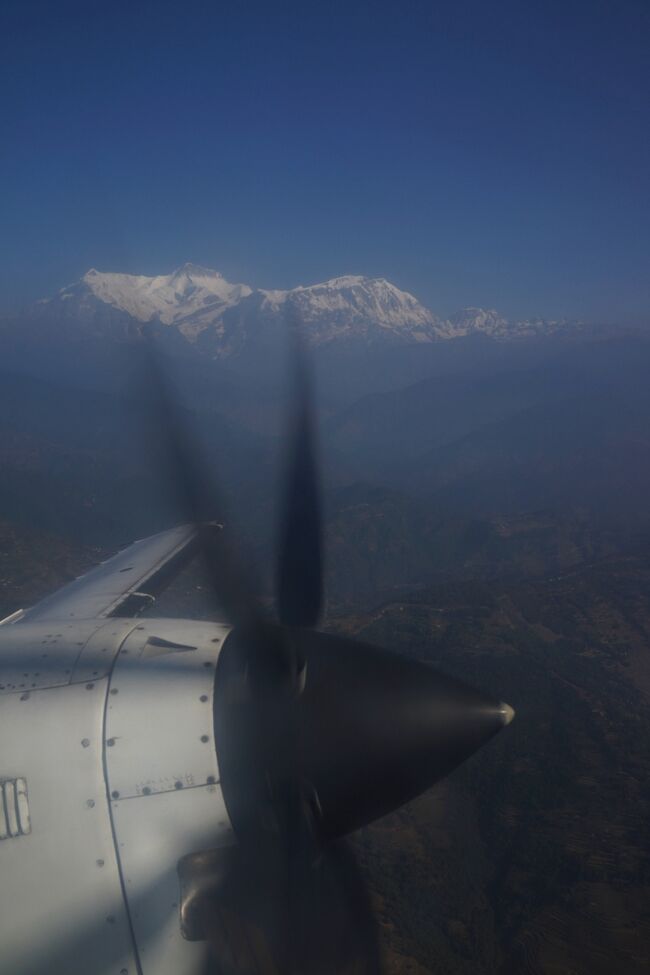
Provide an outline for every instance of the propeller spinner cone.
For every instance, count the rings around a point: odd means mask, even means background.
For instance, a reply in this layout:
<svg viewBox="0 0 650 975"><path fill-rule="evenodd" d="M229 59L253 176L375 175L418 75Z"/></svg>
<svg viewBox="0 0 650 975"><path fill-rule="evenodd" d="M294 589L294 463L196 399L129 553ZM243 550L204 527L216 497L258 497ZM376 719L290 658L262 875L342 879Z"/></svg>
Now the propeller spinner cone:
<svg viewBox="0 0 650 975"><path fill-rule="evenodd" d="M323 838L339 837L389 812L430 787L464 761L512 719L513 709L428 665L351 639L309 631L284 629L283 639L291 642L304 661L304 670L292 719L297 749L291 753L292 774L312 797L318 828ZM238 810L251 809L251 796L263 794L264 784L251 773L257 768L261 778L271 767L279 779L288 757L284 753L288 738L266 723L263 709L255 707L255 692L241 694L249 673L243 637L234 636L223 649L217 677L216 728L225 797L237 828Z"/></svg>
<svg viewBox="0 0 650 975"><path fill-rule="evenodd" d="M513 718L513 709L424 663L351 640L313 633L300 642L307 664L305 685L301 700L301 742L302 774L315 790L321 812L323 828L328 835L342 835L389 812L420 793L458 766Z"/></svg>

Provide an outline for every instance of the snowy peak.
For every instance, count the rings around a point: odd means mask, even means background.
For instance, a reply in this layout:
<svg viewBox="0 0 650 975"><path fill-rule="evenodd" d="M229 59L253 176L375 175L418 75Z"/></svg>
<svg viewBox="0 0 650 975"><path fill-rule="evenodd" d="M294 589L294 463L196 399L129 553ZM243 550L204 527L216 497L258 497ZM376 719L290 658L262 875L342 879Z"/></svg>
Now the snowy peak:
<svg viewBox="0 0 650 975"><path fill-rule="evenodd" d="M496 339L503 340L552 334L570 328L575 329L581 327L581 323L565 320L550 320L538 318L521 320L509 320L493 309L485 309L474 307L467 307L454 314L441 325L440 333L443 338L456 338L481 334Z"/></svg>
<svg viewBox="0 0 650 975"><path fill-rule="evenodd" d="M474 307L466 307L453 314L445 321L441 323L440 330L441 337L448 338L454 338L477 334L483 334L493 336L503 334L509 329L509 322L494 309L486 309Z"/></svg>
<svg viewBox="0 0 650 975"><path fill-rule="evenodd" d="M500 315L500 313L493 309L485 309L474 307L467 307L460 310L450 317L449 321L459 328L467 328L471 330L491 330L502 326L506 324L507 320Z"/></svg>
<svg viewBox="0 0 650 975"><path fill-rule="evenodd" d="M171 281L190 280L195 278L210 279L219 279L224 280L222 275L218 271L194 264L190 262L187 262L171 274Z"/></svg>
<svg viewBox="0 0 650 975"><path fill-rule="evenodd" d="M313 344L322 344L341 337L362 337L369 339L390 334L395 338L414 341L433 341L436 336L436 317L410 294L399 289L386 280L349 275L308 286L299 286L288 291L263 291L262 309L268 313L279 313L288 303L297 309Z"/></svg>
<svg viewBox="0 0 650 975"><path fill-rule="evenodd" d="M62 290L54 301L77 305L81 314L88 310L89 300L95 299L142 322L150 321L155 318L168 325L175 325L189 337L211 324L226 310L250 294L252 289L242 284L231 284L217 271L186 263L171 274L151 277L89 270L78 283Z"/></svg>
<svg viewBox="0 0 650 975"><path fill-rule="evenodd" d="M374 279L351 276L334 278L324 283L295 289L290 293L295 302L316 314L322 311L330 311L349 310L354 317L366 317L383 326L390 327L420 324L424 326L434 325L436 318L409 293L401 290L384 279Z"/></svg>

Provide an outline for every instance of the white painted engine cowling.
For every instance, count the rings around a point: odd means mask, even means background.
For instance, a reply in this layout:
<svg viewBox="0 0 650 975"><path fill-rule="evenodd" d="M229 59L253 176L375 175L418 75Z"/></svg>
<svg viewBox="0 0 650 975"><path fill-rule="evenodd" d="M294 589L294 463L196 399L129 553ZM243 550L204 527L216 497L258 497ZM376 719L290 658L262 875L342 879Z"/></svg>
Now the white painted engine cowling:
<svg viewBox="0 0 650 975"><path fill-rule="evenodd" d="M4 628L0 645L0 796L5 814L0 821L0 969L36 975L65 970L66 975L196 975L204 970L206 946L181 937L178 862L189 854L233 844L234 836L222 796L213 727L213 696L217 662L229 627L196 621L115 619L48 626L27 623Z"/></svg>
<svg viewBox="0 0 650 975"><path fill-rule="evenodd" d="M123 644L110 677L105 724L105 767L118 860L137 950L143 975L159 975L201 972L205 964L205 945L184 940L180 930L178 861L186 855L235 843L234 835L221 790L213 726L213 699L216 664L229 628L218 624L191 621L145 620L134 629Z"/></svg>

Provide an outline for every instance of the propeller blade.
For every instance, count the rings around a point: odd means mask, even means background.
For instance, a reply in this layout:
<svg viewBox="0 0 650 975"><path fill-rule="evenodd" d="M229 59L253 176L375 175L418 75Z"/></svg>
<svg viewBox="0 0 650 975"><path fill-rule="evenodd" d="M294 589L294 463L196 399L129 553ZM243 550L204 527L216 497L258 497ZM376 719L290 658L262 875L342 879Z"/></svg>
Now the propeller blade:
<svg viewBox="0 0 650 975"><path fill-rule="evenodd" d="M266 975L376 975L379 971L379 956L376 926L365 882L355 858L347 844L340 842L328 847L316 861L303 861L296 905L289 889L289 882L278 845L260 844L218 849L188 856L182 867L183 886L190 894L185 899L183 919L186 930L193 940L207 940L211 950L212 963L204 974Z"/></svg>
<svg viewBox="0 0 650 975"><path fill-rule="evenodd" d="M281 516L277 590L278 613L281 623L288 626L313 627L319 620L322 602L322 524L321 497L316 445L316 427L313 408L310 368L305 353L296 311L290 324L292 344L292 378L294 389L286 478Z"/></svg>
<svg viewBox="0 0 650 975"><path fill-rule="evenodd" d="M223 509L223 505L212 481L198 460L199 454L186 423L181 420L180 410L174 406L160 351L150 332L143 330L144 348L143 367L148 406L161 441L166 480L172 486L177 504L183 515L183 520L194 524L197 532L199 551L203 559L217 601L229 622L250 632L261 629L261 610L252 594L253 589L249 578L222 530L222 526L211 519Z"/></svg>
<svg viewBox="0 0 650 975"><path fill-rule="evenodd" d="M287 835L289 874L288 906L289 970L296 975L327 975L334 972L355 975L377 975L380 967L376 924L368 891L355 855L344 840L325 844L320 834L319 811L316 807L317 795L304 782L293 806L295 813L292 829Z"/></svg>
<svg viewBox="0 0 650 975"><path fill-rule="evenodd" d="M154 400L163 425L170 475L184 510L195 524L216 595L235 626L223 645L215 675L214 726L222 791L239 844L218 885L203 902L206 914L199 912L196 919L216 948L223 943L223 932L230 922L233 935L231 956L221 970L296 975L375 975L379 970L377 942L368 893L353 856L335 841L413 798L460 764L512 719L512 708L426 665L355 641L314 631L322 601L322 522L311 383L297 320L292 327L295 394L281 525L278 582L279 627L263 622L243 571L215 528L205 524L206 512L215 499L170 399L157 361L152 360ZM261 946L243 965L242 944ZM216 911L214 929L209 922L210 910Z"/></svg>

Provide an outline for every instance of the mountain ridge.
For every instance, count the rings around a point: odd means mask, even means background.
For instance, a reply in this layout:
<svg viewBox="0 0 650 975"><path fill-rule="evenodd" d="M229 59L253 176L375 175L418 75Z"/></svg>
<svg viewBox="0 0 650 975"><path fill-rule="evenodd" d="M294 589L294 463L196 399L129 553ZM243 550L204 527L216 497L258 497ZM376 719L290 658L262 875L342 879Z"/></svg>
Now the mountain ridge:
<svg viewBox="0 0 650 975"><path fill-rule="evenodd" d="M385 279L346 274L323 282L286 289L257 289L243 283L230 283L219 271L188 263L167 275L148 276L99 271L92 267L80 280L61 289L54 297L40 300L32 310L40 317L124 322L124 315L134 323L156 322L176 329L189 343L197 344L217 358L237 354L248 341L271 333L283 324L290 307L299 314L311 345L323 346L344 340L361 340L368 343L428 344L479 335L502 341L578 327L580 323L534 319L512 322L494 310L468 306L445 320L425 307L416 297Z"/></svg>

